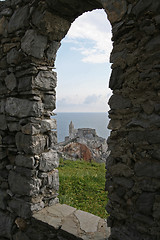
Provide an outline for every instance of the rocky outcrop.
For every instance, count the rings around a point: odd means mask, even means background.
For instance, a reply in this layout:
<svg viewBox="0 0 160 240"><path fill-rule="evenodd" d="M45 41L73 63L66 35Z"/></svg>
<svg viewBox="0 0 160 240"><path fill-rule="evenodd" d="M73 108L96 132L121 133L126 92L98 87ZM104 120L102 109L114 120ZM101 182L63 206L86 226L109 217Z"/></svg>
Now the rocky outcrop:
<svg viewBox="0 0 160 240"><path fill-rule="evenodd" d="M56 149L58 152L59 156L65 159L70 159L74 160L78 159L82 159L86 161L91 161L91 160L95 161L99 163L105 163L107 158L109 154L107 142L104 138L97 136L96 131L95 129L87 128L85 128L75 129L73 124L71 120L71 122L69 126L69 136L65 137L65 141L56 145Z"/></svg>

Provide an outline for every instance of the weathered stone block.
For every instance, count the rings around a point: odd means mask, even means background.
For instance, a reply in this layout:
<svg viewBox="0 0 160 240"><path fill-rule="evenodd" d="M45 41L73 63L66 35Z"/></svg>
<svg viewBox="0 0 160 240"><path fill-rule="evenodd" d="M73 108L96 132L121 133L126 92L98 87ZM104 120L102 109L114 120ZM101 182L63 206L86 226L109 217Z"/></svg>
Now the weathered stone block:
<svg viewBox="0 0 160 240"><path fill-rule="evenodd" d="M45 148L46 144L46 140L44 136L42 135L34 136L26 135L20 132L16 134L16 144L19 152L25 152L27 154L39 154L43 152Z"/></svg>
<svg viewBox="0 0 160 240"><path fill-rule="evenodd" d="M10 189L14 194L24 195L31 196L39 193L39 188L40 190L41 183L40 179L34 178L28 179L20 174L16 172L12 171L10 171L8 179L9 183Z"/></svg>
<svg viewBox="0 0 160 240"><path fill-rule="evenodd" d="M28 91L32 89L33 87L33 79L34 81L33 76L24 76L23 78L19 78L18 85L18 91Z"/></svg>
<svg viewBox="0 0 160 240"><path fill-rule="evenodd" d="M146 141L146 132L144 131L132 131L134 132L129 132L128 137L128 141L131 143L137 143L142 141Z"/></svg>
<svg viewBox="0 0 160 240"><path fill-rule="evenodd" d="M41 32L49 37L51 41L59 41L65 36L69 29L71 24L70 22L62 18L57 15L54 15L50 12L46 11L43 13L37 9L38 10L33 14L32 19L33 24L38 27L38 28Z"/></svg>
<svg viewBox="0 0 160 240"><path fill-rule="evenodd" d="M4 17L0 18L0 35L2 35L6 37L7 35L7 30L8 22L6 18L7 17L2 16Z"/></svg>
<svg viewBox="0 0 160 240"><path fill-rule="evenodd" d="M13 48L17 48L15 47L19 48L20 44L19 42L17 43L7 43L3 45L3 49L4 53L8 52Z"/></svg>
<svg viewBox="0 0 160 240"><path fill-rule="evenodd" d="M59 49L60 45L60 43L55 41L53 41L50 45L47 51L47 56L48 60L52 60L53 59L55 61L57 50Z"/></svg>
<svg viewBox="0 0 160 240"><path fill-rule="evenodd" d="M146 133L147 141L151 144L156 144L160 143L160 130L156 130L152 131L147 131Z"/></svg>
<svg viewBox="0 0 160 240"><path fill-rule="evenodd" d="M2 10L0 14L2 15L0 16L7 16L7 17L12 15L13 12L11 8L6 8Z"/></svg>
<svg viewBox="0 0 160 240"><path fill-rule="evenodd" d="M5 79L5 83L7 87L10 91L14 90L16 86L16 79L14 74L12 73L8 75Z"/></svg>
<svg viewBox="0 0 160 240"><path fill-rule="evenodd" d="M8 26L8 32L11 33L19 29L21 29L27 26L29 22L28 23L29 13L29 8L27 4L26 6L19 8L15 11L10 20Z"/></svg>
<svg viewBox="0 0 160 240"><path fill-rule="evenodd" d="M155 193L142 193L138 199L136 203L136 205L139 211L144 214L147 215L151 215L152 213L153 206L155 197Z"/></svg>
<svg viewBox="0 0 160 240"><path fill-rule="evenodd" d="M55 131L51 131L49 134L49 147L52 148L53 148L56 143L57 145L57 132Z"/></svg>
<svg viewBox="0 0 160 240"><path fill-rule="evenodd" d="M123 177L114 177L113 181L117 184L124 187L129 189L133 187L134 183L132 179L128 179Z"/></svg>
<svg viewBox="0 0 160 240"><path fill-rule="evenodd" d="M111 90L120 89L122 86L123 80L124 80L122 76L123 72L123 70L119 67L118 67L113 70L112 71L109 84L109 88L113 89Z"/></svg>
<svg viewBox="0 0 160 240"><path fill-rule="evenodd" d="M102 3L108 15L108 17L111 22L112 23L119 22L123 17L127 10L127 5L125 0L117 1L119 0L110 0L112 1L101 0Z"/></svg>
<svg viewBox="0 0 160 240"><path fill-rule="evenodd" d="M52 170L58 167L59 163L59 160L57 152L51 149L50 151L43 153L42 154L40 158L40 164L39 169L42 171L47 172Z"/></svg>
<svg viewBox="0 0 160 240"><path fill-rule="evenodd" d="M17 233L13 235L13 240L22 240L20 239L26 240L30 240L30 238L28 238L26 234L21 231L18 231Z"/></svg>
<svg viewBox="0 0 160 240"><path fill-rule="evenodd" d="M5 111L11 116L17 117L20 118L30 116L40 117L42 115L43 109L43 104L40 102L35 101L31 101L24 99L22 99L14 98L11 97L7 99L5 107Z"/></svg>
<svg viewBox="0 0 160 240"><path fill-rule="evenodd" d="M57 74L55 72L47 71L40 71L34 81L34 84L36 88L41 90L44 91L50 91L54 90L57 84Z"/></svg>
<svg viewBox="0 0 160 240"><path fill-rule="evenodd" d="M43 100L44 104L44 108L47 109L51 110L52 112L56 107L56 98L54 94L52 95L45 94Z"/></svg>
<svg viewBox="0 0 160 240"><path fill-rule="evenodd" d="M55 190L57 192L59 189L59 176L57 168L56 170L52 170L54 171L48 173L47 178L47 187L48 187Z"/></svg>
<svg viewBox="0 0 160 240"><path fill-rule="evenodd" d="M114 94L115 95L112 95L108 102L111 108L111 109L115 110L114 109L116 110L119 109L123 109L128 108L132 106L132 104L129 98L124 98L123 96Z"/></svg>
<svg viewBox="0 0 160 240"><path fill-rule="evenodd" d="M33 30L27 30L27 31L21 41L21 47L23 51L27 54L37 58L43 58L44 56L44 52L47 46L47 38L44 36L37 34L37 32Z"/></svg>
<svg viewBox="0 0 160 240"><path fill-rule="evenodd" d="M121 163L117 163L119 164L113 165L113 166L109 168L110 173L111 171L112 176L119 176L128 177L126 178L133 176L134 173L135 172L126 165Z"/></svg>
<svg viewBox="0 0 160 240"><path fill-rule="evenodd" d="M7 128L6 118L5 115L0 115L0 130L6 130Z"/></svg>
<svg viewBox="0 0 160 240"><path fill-rule="evenodd" d="M4 213L0 211L0 220L1 218L0 223L0 237L4 237L11 238L12 233L11 235L11 233L14 220L9 214L5 213Z"/></svg>
<svg viewBox="0 0 160 240"><path fill-rule="evenodd" d="M41 133L42 133L53 130L53 129L57 129L57 126L56 119L51 118L53 119L43 120L41 122Z"/></svg>
<svg viewBox="0 0 160 240"><path fill-rule="evenodd" d="M160 162L155 162L147 160L145 162L145 160L143 161L138 161L135 165L135 169L134 169L137 176L143 176L147 177L160 178Z"/></svg>
<svg viewBox="0 0 160 240"><path fill-rule="evenodd" d="M0 190L0 209L1 209L5 210L7 205L7 202L6 202L8 194L7 195L6 191Z"/></svg>
<svg viewBox="0 0 160 240"><path fill-rule="evenodd" d="M35 168L36 164L34 157L22 155L17 155L15 160L15 164L18 166L32 169Z"/></svg>
<svg viewBox="0 0 160 240"><path fill-rule="evenodd" d="M29 123L21 127L21 129L22 133L30 135L36 135L40 133L41 128L39 124Z"/></svg>
<svg viewBox="0 0 160 240"><path fill-rule="evenodd" d="M16 198L15 198L10 201L8 203L9 206L14 213L20 217L24 218L25 219L31 217L31 204L24 201L20 199Z"/></svg>
<svg viewBox="0 0 160 240"><path fill-rule="evenodd" d="M21 61L22 57L22 53L15 48L13 48L8 52L7 57L7 63L13 65L18 65Z"/></svg>
<svg viewBox="0 0 160 240"><path fill-rule="evenodd" d="M20 131L20 126L18 122L11 122L7 124L8 128L10 132Z"/></svg>

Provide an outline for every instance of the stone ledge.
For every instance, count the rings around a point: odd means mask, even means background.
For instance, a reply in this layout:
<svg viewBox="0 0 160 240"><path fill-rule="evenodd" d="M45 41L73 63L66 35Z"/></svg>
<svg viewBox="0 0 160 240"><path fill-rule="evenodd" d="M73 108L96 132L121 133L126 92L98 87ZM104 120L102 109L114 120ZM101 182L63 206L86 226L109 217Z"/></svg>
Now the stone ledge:
<svg viewBox="0 0 160 240"><path fill-rule="evenodd" d="M70 206L63 204L56 204L52 206L44 208L44 209L33 215L34 220L37 220L52 227L57 231L59 232L59 234L65 237L68 236L69 239L74 238L75 239L90 240L88 239L97 240L107 240L110 234L110 228L107 227L107 224L105 220L100 218L100 217L94 215L80 210L78 210Z"/></svg>

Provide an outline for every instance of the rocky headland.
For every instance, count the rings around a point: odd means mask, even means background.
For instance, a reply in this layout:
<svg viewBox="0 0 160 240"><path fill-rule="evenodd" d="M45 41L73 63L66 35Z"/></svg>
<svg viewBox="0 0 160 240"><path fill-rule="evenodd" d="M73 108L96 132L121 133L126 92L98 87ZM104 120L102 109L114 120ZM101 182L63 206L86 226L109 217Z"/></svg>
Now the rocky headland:
<svg viewBox="0 0 160 240"><path fill-rule="evenodd" d="M59 157L61 157L65 159L71 159L73 160L82 159L86 161L90 161L93 160L99 163L101 163L105 162L109 154L108 147L106 139L103 138L98 136L95 129L87 128L83 128L75 129L73 124L71 120L71 122L69 126L69 136L65 137L64 141L59 143L56 145L56 149L59 155Z"/></svg>

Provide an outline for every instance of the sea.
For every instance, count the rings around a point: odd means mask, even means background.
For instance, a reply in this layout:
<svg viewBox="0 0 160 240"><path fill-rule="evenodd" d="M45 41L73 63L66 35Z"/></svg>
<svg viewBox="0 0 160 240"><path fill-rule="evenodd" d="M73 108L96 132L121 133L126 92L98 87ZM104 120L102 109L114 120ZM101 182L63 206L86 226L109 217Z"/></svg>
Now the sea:
<svg viewBox="0 0 160 240"><path fill-rule="evenodd" d="M76 129L81 128L91 128L96 129L96 131L97 135L106 139L107 139L110 133L109 129L107 129L108 124L109 122L108 113L101 113L103 112L97 113L76 113L71 113L67 112L63 113L62 112L60 113L56 113L56 115L52 117L55 118L57 121L57 132L58 142L60 142L64 141L65 137L69 135L69 125L71 121L73 122L74 126Z"/></svg>

